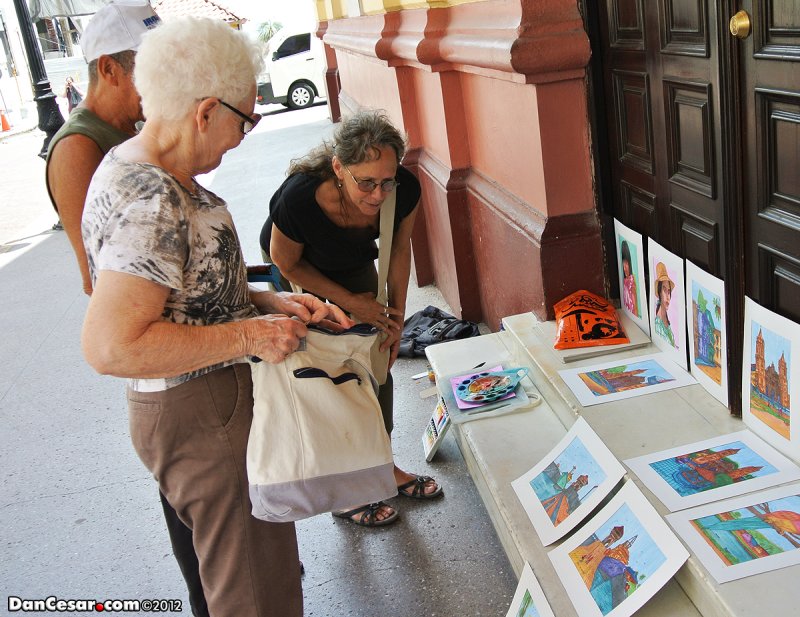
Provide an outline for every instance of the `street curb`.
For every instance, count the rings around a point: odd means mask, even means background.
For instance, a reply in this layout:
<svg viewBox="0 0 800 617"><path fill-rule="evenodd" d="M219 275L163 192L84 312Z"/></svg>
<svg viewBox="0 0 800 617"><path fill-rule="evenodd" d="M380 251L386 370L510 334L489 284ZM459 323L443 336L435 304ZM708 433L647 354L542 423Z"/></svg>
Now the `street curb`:
<svg viewBox="0 0 800 617"><path fill-rule="evenodd" d="M7 132L0 133L0 143L14 136L31 132L34 130L38 129L38 125L33 125L33 126L16 130L7 131Z"/></svg>

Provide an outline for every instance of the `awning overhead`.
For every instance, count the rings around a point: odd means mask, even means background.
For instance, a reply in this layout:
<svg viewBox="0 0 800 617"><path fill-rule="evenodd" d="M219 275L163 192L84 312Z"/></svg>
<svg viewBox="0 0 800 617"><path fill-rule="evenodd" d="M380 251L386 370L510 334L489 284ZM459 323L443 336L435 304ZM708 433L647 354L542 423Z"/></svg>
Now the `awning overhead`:
<svg viewBox="0 0 800 617"><path fill-rule="evenodd" d="M32 22L45 18L90 15L95 13L108 2L101 0L28 0L29 9Z"/></svg>

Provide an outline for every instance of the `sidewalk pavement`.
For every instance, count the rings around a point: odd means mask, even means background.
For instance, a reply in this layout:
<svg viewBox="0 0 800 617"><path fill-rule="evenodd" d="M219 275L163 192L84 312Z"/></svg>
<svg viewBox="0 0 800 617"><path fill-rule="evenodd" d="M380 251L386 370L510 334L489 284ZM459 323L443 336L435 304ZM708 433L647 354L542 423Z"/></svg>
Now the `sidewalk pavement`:
<svg viewBox="0 0 800 617"><path fill-rule="evenodd" d="M55 217L44 190L43 163L37 156L41 133L34 131L0 142L0 191L0 287L3 291L0 319L3 344L0 348L0 417L4 426L0 434L0 523L5 539L0 574L0 595L39 600L52 595L65 599L181 599L183 616L190 614L184 585L172 556L162 518L156 485L135 455L129 441L122 379L98 376L83 360L78 341L87 302L65 233L49 231ZM425 370L425 359L399 360L395 368L395 429L393 441L397 462L407 470L434 475L445 487L445 498L427 503L395 497L402 519L388 528L364 529L323 514L298 524L300 550L307 572L304 578L305 614L319 617L380 615L388 617L504 615L517 583L453 438L447 437L432 464L424 461L420 438L434 405L434 398L420 399L420 392L430 385L427 380L413 381L410 376ZM302 154L332 131L324 105L300 111L270 110L253 135L225 157L220 168L203 180L230 204L248 263L259 262L258 236L270 196L281 181L290 158ZM430 303L449 310L435 287L419 288L411 281L408 315Z"/></svg>

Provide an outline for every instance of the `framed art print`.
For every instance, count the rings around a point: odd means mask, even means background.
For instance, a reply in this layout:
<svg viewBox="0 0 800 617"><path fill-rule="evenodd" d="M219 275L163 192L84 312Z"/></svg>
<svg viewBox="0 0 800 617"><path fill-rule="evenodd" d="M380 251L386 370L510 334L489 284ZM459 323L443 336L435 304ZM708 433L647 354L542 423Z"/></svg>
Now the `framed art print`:
<svg viewBox="0 0 800 617"><path fill-rule="evenodd" d="M624 461L646 486L673 512L717 500L759 490L800 479L800 467L782 455L750 431L746 430L681 446Z"/></svg>
<svg viewBox="0 0 800 617"><path fill-rule="evenodd" d="M577 526L611 491L625 474L623 467L583 418L578 418L570 430L551 451L527 472L512 482L512 486L545 547L557 540Z"/></svg>
<svg viewBox="0 0 800 617"><path fill-rule="evenodd" d="M798 401L798 354L800 350L800 325L764 308L746 296L743 351L742 390L742 419L748 427L770 444L796 461L800 461L800 431L797 420L792 412Z"/></svg>
<svg viewBox="0 0 800 617"><path fill-rule="evenodd" d="M633 482L627 482L602 510L548 555L578 614L584 617L628 617L643 606L659 590L668 582L690 555Z"/></svg>
<svg viewBox="0 0 800 617"><path fill-rule="evenodd" d="M669 515L665 517L717 582L722 583L789 566L800 564L800 485L795 484L776 488L698 507Z"/></svg>
<svg viewBox="0 0 800 617"><path fill-rule="evenodd" d="M643 331L649 336L650 332L650 326L648 316L647 289L645 278L645 265L642 235L636 232L614 219L615 239L617 258L621 310Z"/></svg>
<svg viewBox="0 0 800 617"><path fill-rule="evenodd" d="M526 562L523 569L516 591L508 611L505 617L555 617L537 580L528 562Z"/></svg>
<svg viewBox="0 0 800 617"><path fill-rule="evenodd" d="M707 273L689 261L686 261L686 287L688 343L690 372L705 389L726 406L728 405L728 382L725 297L723 281Z"/></svg>
<svg viewBox="0 0 800 617"><path fill-rule="evenodd" d="M557 371L564 381L575 395L581 405L585 407L607 402L625 399L684 386L696 383L695 379L682 368L671 361L666 353L639 356L623 360L607 360L603 363L585 367Z"/></svg>
<svg viewBox="0 0 800 617"><path fill-rule="evenodd" d="M685 322L686 310L686 302L684 278L684 260L670 252L649 237L648 242L648 260L650 281L649 300L650 329L652 342L674 362L688 371L686 328Z"/></svg>

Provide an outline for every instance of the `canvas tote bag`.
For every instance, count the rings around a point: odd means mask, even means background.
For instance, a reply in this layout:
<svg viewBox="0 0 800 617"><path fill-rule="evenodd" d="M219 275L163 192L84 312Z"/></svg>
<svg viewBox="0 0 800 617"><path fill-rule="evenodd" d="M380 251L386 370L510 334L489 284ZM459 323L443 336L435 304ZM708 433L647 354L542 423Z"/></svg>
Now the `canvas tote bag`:
<svg viewBox="0 0 800 617"><path fill-rule="evenodd" d="M391 191L382 205L380 213L379 232L378 285L376 295L376 302L385 306L388 304L388 294L387 283L394 229L394 216L396 204L396 191ZM373 376L379 385L384 385L388 377L388 368L390 356L390 350L380 351L379 347L386 337L386 333L378 332L370 352L370 361ZM292 290L296 293L304 293L302 287L294 283L290 283Z"/></svg>
<svg viewBox="0 0 800 617"><path fill-rule="evenodd" d="M310 325L304 347L291 354L279 365L263 362L251 363L255 403L247 450L247 468L253 517L272 522L286 522L300 520L320 513L344 509L389 498L397 494L390 440L386 432L377 398L377 383L371 371L370 351L378 331L368 324L360 324L342 333L332 333Z"/></svg>

